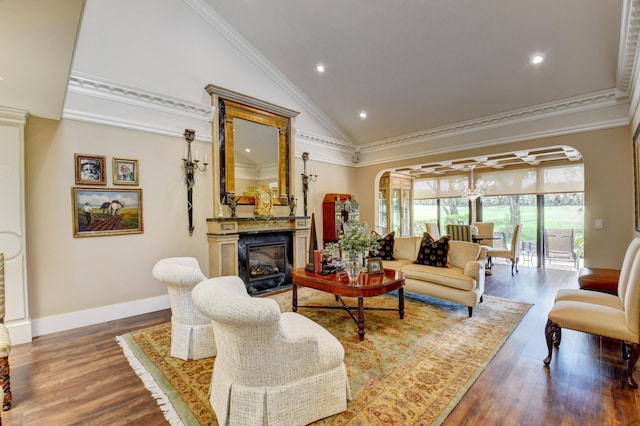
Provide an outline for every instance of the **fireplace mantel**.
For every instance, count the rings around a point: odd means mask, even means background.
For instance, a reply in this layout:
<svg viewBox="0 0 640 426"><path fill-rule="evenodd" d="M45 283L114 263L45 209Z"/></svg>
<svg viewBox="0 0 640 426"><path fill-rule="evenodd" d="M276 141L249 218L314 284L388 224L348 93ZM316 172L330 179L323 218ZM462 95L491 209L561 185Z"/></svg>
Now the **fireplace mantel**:
<svg viewBox="0 0 640 426"><path fill-rule="evenodd" d="M211 218L207 219L208 235L223 235L262 232L269 232L304 229L309 230L310 226L310 218L307 216L283 216L281 217L231 217Z"/></svg>
<svg viewBox="0 0 640 426"><path fill-rule="evenodd" d="M304 267L307 261L311 221L309 216L278 216L274 217L220 217L207 219L207 237L209 245L209 277L232 275L238 276L239 269L238 262L238 242L241 235L249 234L264 235L266 239L268 235L273 233L290 232L292 236L293 250L293 268Z"/></svg>

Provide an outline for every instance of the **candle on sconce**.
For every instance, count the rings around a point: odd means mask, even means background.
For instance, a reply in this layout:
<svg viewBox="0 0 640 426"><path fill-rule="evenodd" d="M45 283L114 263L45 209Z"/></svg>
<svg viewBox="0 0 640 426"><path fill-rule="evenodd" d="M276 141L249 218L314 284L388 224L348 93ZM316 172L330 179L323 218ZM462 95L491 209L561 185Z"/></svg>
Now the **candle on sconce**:
<svg viewBox="0 0 640 426"><path fill-rule="evenodd" d="M197 148L195 151L195 161L198 161L199 159L199 154Z"/></svg>
<svg viewBox="0 0 640 426"><path fill-rule="evenodd" d="M208 164L208 155L209 154L205 153L204 162L206 164Z"/></svg>

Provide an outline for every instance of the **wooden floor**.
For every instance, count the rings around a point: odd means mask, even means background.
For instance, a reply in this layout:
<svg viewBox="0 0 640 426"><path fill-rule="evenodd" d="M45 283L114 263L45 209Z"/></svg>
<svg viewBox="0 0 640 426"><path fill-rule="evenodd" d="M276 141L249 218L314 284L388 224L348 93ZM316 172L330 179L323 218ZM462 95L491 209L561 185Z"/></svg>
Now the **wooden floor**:
<svg viewBox="0 0 640 426"><path fill-rule="evenodd" d="M640 425L639 391L627 388L625 381L625 365L621 358L619 342L564 330L562 344L548 368L542 362L546 355L544 328L547 313L558 288L577 287L577 272L525 267L513 278L507 265L495 265L492 276L487 277L486 294L534 303L532 308L496 356L445 421L447 425ZM33 343L15 346L10 356L13 408L1 415L5 425L167 425L158 406L128 364L115 340L116 336L132 330L168 321L171 315L168 310L36 338ZM474 315L483 315L481 305L474 309ZM635 379L640 383L640 369Z"/></svg>

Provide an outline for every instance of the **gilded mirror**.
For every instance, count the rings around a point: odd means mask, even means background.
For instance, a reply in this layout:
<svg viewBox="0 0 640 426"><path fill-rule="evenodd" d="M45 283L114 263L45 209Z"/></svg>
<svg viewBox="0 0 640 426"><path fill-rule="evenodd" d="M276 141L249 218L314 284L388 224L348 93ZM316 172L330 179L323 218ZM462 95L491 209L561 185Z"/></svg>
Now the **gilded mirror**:
<svg viewBox="0 0 640 426"><path fill-rule="evenodd" d="M219 191L220 203L225 204L225 195L231 193L235 194L238 204L254 204L255 190L260 187L267 187L274 195L274 205L286 205L291 183L290 169L292 160L290 155L293 130L293 119L298 113L294 111L209 84L205 89L212 97L212 105L217 106L217 124L215 134L218 144L219 177L220 183Z"/></svg>

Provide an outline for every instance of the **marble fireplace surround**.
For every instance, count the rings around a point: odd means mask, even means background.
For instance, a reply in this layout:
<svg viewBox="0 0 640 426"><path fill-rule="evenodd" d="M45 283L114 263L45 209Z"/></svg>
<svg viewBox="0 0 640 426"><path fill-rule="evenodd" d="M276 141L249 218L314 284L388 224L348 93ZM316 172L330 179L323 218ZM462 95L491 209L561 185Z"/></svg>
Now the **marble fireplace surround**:
<svg viewBox="0 0 640 426"><path fill-rule="evenodd" d="M245 242L258 243L263 242L267 243L278 239L287 240L288 251L292 257L291 262L292 268L305 267L308 254L307 250L310 234L310 218L305 216L299 217L286 216L282 217L224 217L207 219L207 236L209 248L209 277L231 275L240 276L244 280L250 295L269 291L269 287L274 286L273 290L277 290L281 283L277 282L260 284L250 283L245 275L244 266L240 264L240 260L245 258Z"/></svg>

